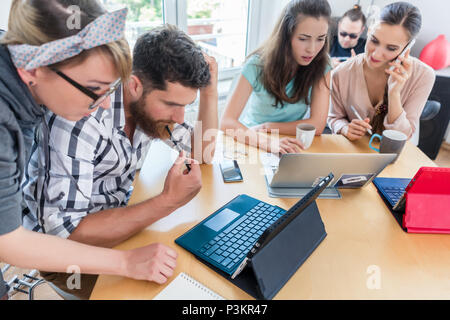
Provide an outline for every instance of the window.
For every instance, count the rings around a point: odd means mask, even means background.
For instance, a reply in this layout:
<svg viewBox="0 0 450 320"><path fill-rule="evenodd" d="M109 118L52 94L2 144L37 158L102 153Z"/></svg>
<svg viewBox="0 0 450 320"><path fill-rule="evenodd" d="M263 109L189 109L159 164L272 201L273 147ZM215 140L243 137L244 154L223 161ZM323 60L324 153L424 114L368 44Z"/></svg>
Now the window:
<svg viewBox="0 0 450 320"><path fill-rule="evenodd" d="M151 29L164 23L163 8L163 0L102 0L103 3L108 10L109 11L113 11L124 7L128 7L128 12L126 26L126 37L130 45L131 50L134 46L136 41L141 34Z"/></svg>
<svg viewBox="0 0 450 320"><path fill-rule="evenodd" d="M191 36L205 52L215 57L218 62L220 71L240 67L244 60L246 55L249 0L101 0L109 12L126 6L129 10L127 19L126 36L132 49L138 37L143 33L155 27L164 23L174 24Z"/></svg>
<svg viewBox="0 0 450 320"><path fill-rule="evenodd" d="M219 117L222 111L224 101L229 91L234 77L238 74L248 52L248 44L254 45L257 35L258 27L252 28L254 36L248 32L249 19L255 23L260 23L255 17L259 15L258 11L262 7L259 0L132 0L101 0L106 8L110 11L125 7L129 9L127 20L126 37L132 50L136 41L141 34L155 27L164 23L174 24L184 31L208 54L216 58L219 68ZM186 110L189 114L194 110Z"/></svg>
<svg viewBox="0 0 450 320"><path fill-rule="evenodd" d="M187 32L203 49L208 54L215 57L221 70L240 66L245 59L246 52L248 0L187 0Z"/></svg>

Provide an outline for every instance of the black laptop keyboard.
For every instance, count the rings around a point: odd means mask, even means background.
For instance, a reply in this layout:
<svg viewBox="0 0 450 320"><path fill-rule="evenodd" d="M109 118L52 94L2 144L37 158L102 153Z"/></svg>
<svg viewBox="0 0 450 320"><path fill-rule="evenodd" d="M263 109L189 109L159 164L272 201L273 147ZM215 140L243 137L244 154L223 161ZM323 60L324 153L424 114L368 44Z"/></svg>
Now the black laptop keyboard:
<svg viewBox="0 0 450 320"><path fill-rule="evenodd" d="M400 199L404 193L405 192L405 188L397 187L385 187L383 189L388 198L389 202L394 206Z"/></svg>
<svg viewBox="0 0 450 320"><path fill-rule="evenodd" d="M285 211L273 206L261 202L237 220L213 239L203 245L200 250L200 253L219 264L231 274L245 257L261 234L274 222L285 213Z"/></svg>

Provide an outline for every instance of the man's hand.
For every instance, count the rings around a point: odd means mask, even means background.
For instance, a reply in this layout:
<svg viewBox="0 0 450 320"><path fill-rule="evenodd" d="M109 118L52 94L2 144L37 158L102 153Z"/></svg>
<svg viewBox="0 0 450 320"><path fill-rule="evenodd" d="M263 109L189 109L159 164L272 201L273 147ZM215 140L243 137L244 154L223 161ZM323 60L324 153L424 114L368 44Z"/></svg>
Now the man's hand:
<svg viewBox="0 0 450 320"><path fill-rule="evenodd" d="M173 275L176 264L177 255L176 251L165 245L159 243L155 243L150 245L136 249L127 251L124 252L125 260L125 276L139 280L153 281L159 284L163 284Z"/></svg>
<svg viewBox="0 0 450 320"><path fill-rule="evenodd" d="M217 94L218 76L218 65L215 58L210 56L205 53L203 53L205 60L208 64L211 77L209 85L207 87L200 89L200 93L203 94Z"/></svg>
<svg viewBox="0 0 450 320"><path fill-rule="evenodd" d="M348 125L342 128L341 133L345 136L351 141L359 140L361 138L365 135L368 129L372 129L372 126L369 124L371 119L367 118L363 120L355 119L353 119L351 123Z"/></svg>
<svg viewBox="0 0 450 320"><path fill-rule="evenodd" d="M332 57L331 60L332 67L333 69L340 65L341 63L341 62L338 58Z"/></svg>
<svg viewBox="0 0 450 320"><path fill-rule="evenodd" d="M335 68L345 61L348 61L346 60L342 61L335 57L332 57L331 60L332 67L333 69ZM356 53L352 47L351 52L351 57L347 58L349 59L352 58L356 56Z"/></svg>
<svg viewBox="0 0 450 320"><path fill-rule="evenodd" d="M172 168L170 169L166 178L162 195L166 201L175 207L178 208L186 204L196 196L202 187L201 178L201 173L199 163L195 160L186 158L183 151L179 156ZM191 169L188 173L185 163L190 164Z"/></svg>

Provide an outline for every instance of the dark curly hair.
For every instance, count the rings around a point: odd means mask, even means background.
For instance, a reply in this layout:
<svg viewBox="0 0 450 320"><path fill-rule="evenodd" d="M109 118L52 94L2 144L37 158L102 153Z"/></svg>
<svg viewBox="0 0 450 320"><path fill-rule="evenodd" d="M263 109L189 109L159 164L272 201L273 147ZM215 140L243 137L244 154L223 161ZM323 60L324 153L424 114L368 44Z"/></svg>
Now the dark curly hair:
<svg viewBox="0 0 450 320"><path fill-rule="evenodd" d="M211 76L209 70L209 66L204 57L201 50L190 37L173 25L163 25L163 26L155 28L139 37L134 48L133 57L133 74L139 77L143 84L145 94L154 89L161 90L166 90L167 82L177 82L187 87L196 88L201 88L205 87L209 84Z"/></svg>

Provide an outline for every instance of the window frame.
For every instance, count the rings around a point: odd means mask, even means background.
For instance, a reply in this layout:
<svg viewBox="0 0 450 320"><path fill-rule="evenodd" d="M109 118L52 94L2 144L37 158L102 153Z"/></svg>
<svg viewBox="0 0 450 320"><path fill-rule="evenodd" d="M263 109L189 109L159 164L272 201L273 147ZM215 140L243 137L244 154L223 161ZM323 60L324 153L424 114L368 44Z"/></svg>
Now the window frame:
<svg viewBox="0 0 450 320"><path fill-rule="evenodd" d="M254 51L260 43L260 29L262 20L260 15L264 14L263 7L266 0L248 0L247 24L245 50L245 56ZM182 30L187 33L188 25L187 5L187 0L161 0L162 4L162 9L163 15L162 20L164 24L170 24L175 25ZM231 82L241 73L242 66L238 66L236 67L219 69L218 79L220 83ZM229 93L229 90L223 90L223 92L219 92L219 104L225 100Z"/></svg>
<svg viewBox="0 0 450 320"><path fill-rule="evenodd" d="M261 18L262 0L247 0L248 2L247 25L245 51L245 57L259 45L259 29ZM174 24L183 31L187 33L188 20L187 11L187 0L163 0L164 12L163 20L165 23ZM229 81L232 84L233 79L241 73L242 66L220 69L219 68L218 81L223 82ZM221 92L219 90L219 104L224 102L229 93L229 90ZM198 104L198 98L196 102Z"/></svg>
<svg viewBox="0 0 450 320"><path fill-rule="evenodd" d="M248 2L247 26L246 35L245 57L249 52L249 47L252 48L256 46L255 44L258 40L258 28L260 20L261 2L260 0L247 0ZM167 13L167 19L164 23L176 24L179 28L185 32L187 32L188 21L187 10L187 0L163 0L164 7L168 9L164 11L165 16ZM234 67L230 68L226 68L219 70L219 81L233 79L237 73L241 71L241 67ZM250 30L249 30L253 22L257 25ZM175 12L171 12L171 10L175 10Z"/></svg>

